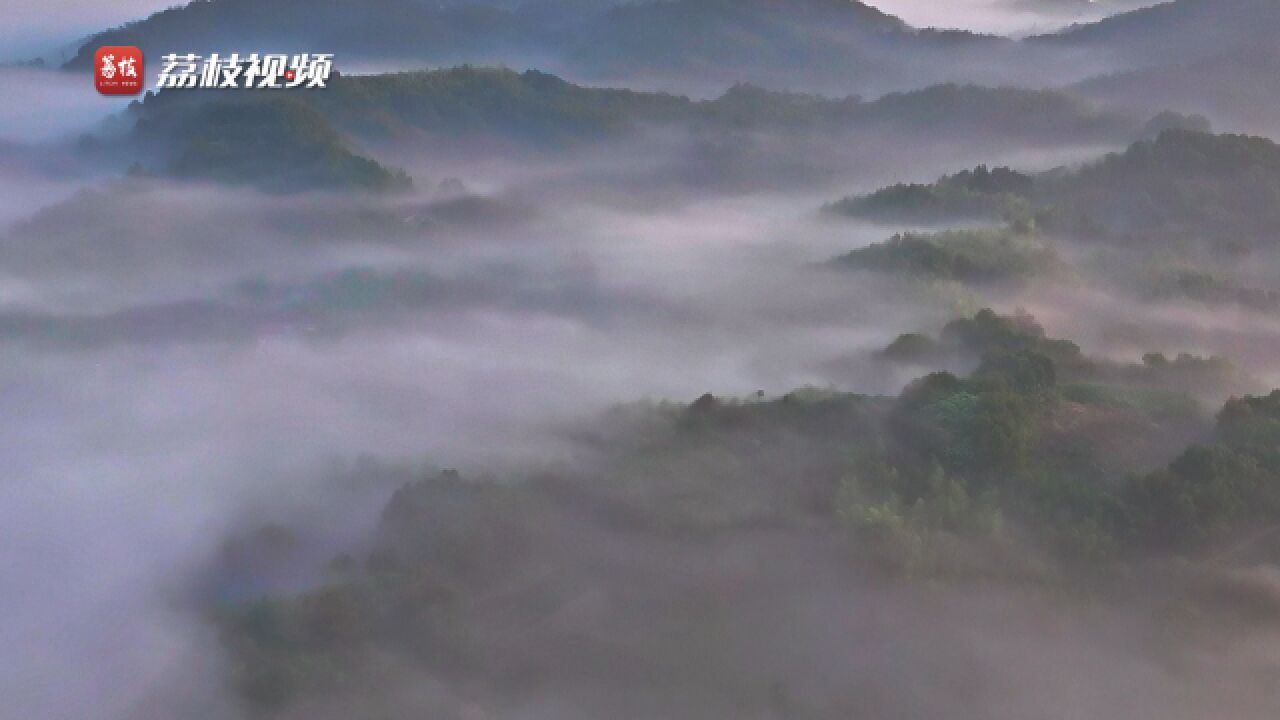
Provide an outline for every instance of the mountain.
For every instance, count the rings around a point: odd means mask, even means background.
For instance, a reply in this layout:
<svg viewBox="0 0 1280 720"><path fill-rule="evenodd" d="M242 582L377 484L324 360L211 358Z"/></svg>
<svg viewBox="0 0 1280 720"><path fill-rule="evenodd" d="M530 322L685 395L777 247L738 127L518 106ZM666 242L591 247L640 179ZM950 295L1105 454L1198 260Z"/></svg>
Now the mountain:
<svg viewBox="0 0 1280 720"><path fill-rule="evenodd" d="M1271 40L1280 28L1280 4L1267 0L1175 0L1019 42L964 32L919 29L857 0L473 0L438 4L421 0L199 0L91 37L65 67L80 70L91 64L93 52L103 44L139 45L151 58L170 52L334 52L339 71L367 64L537 66L566 77L598 84L656 87L698 93L743 82L831 94L879 94L943 83L1034 86L1067 85L1083 95L1149 115L1167 109L1209 114L1219 126L1254 133L1271 132L1277 112L1270 98L1280 62Z"/></svg>
<svg viewBox="0 0 1280 720"><path fill-rule="evenodd" d="M573 39L569 56L572 64L611 77L658 75L687 69L719 79L774 77L777 71L804 68L809 75L835 71L877 75L898 72L885 53L894 45L920 45L913 30L902 21L860 3L843 0L675 0L671 2L646 2L615 7L588 24L582 36ZM838 68L821 68L822 63L838 63ZM742 74L746 68L753 70L749 77Z"/></svg>
<svg viewBox="0 0 1280 720"><path fill-rule="evenodd" d="M946 138L963 142L1015 141L1032 146L1059 143L1122 143L1138 133L1138 124L1062 93L947 85L889 95L873 101L770 91L742 84L709 101L668 94L581 86L542 72L464 66L445 70L363 76L335 75L325 91L150 93L128 111L137 160L186 176L303 187L351 184L362 188L395 185L395 177L358 166L347 147L350 141L361 143L413 142L424 138L497 140L496 147L551 151L624 137L640 138L644 130L658 128L716 140L733 156L751 151L746 136L791 139L827 148L868 132L878 137ZM311 156L329 157L325 163L312 162Z"/></svg>
<svg viewBox="0 0 1280 720"><path fill-rule="evenodd" d="M1218 126L1244 132L1268 135L1280 134L1280 49L1268 46L1241 46L1221 54L1190 62L1150 67L1092 78L1073 86L1072 91L1097 101L1135 110L1153 111L1160 108L1175 108L1212 117Z"/></svg>
<svg viewBox="0 0 1280 720"><path fill-rule="evenodd" d="M945 631L904 643L905 630L868 632L824 610L854 606L851 618L914 601L885 580L928 582L928 612L959 607L938 601L945 589L981 587L980 606L1004 585L1062 600L1086 588L1091 609L1114 594L1149 590L1150 580L1123 563L1152 557L1172 564L1213 563L1270 524L1280 506L1280 394L1231 400L1212 424L1176 393L1150 387L1216 365L1151 356L1143 366L1092 369L1115 377L1086 383L1071 379L1071 368L1095 365L1070 340L1049 337L1033 318L984 311L948 324L939 342L981 352L981 365L968 378L942 372L921 377L893 399L802 389L776 399L739 400L706 394L691 403L627 409L597 423L599 466L590 472L528 470L510 480L468 476L450 469L411 480L390 496L369 543L333 560L323 581L298 591L274 589L215 615L233 671L228 681L252 718L317 717L315 707L341 707L335 717L365 717L403 696L443 717L516 717L533 702L555 698L553 717L847 718L870 706L873 717L926 717L928 713L895 713L919 688L862 679L868 657L891 656L894 673L911 647L929 655L949 642ZM1245 618L1241 607L1274 613L1275 598L1260 591L1236 601L1223 580L1194 600L1205 575L1186 573L1168 593L1198 612ZM261 532L241 540L217 570L225 584L254 570ZM1155 472L1125 469L1153 465L1182 436L1210 437ZM974 645L968 626L956 652L967 661ZM835 633L847 633L853 640L821 644ZM466 688L462 698L435 688ZM995 614L1007 625L1006 603Z"/></svg>
<svg viewBox="0 0 1280 720"><path fill-rule="evenodd" d="M361 76L335 76L326 90L267 93L200 93L164 92L149 94L131 110L143 122L198 121L211 96L227 103L250 105L283 95L316 109L332 124L354 134L377 139L419 131L450 135L494 135L552 144L614 136L648 126L680 126L738 130L839 132L880 126L922 132L961 131L1004 133L1011 137L1079 141L1113 140L1138 131L1138 124L1065 93L974 86L940 85L906 93L893 93L874 100L772 91L751 85L736 85L713 100L696 100L676 94L581 86L543 72L461 66L449 69Z"/></svg>
<svg viewBox="0 0 1280 720"><path fill-rule="evenodd" d="M209 180L237 184L251 184L263 190L278 192L305 190L384 190L408 186L409 180L406 175L389 170L375 161L352 152L340 136L314 108L292 99L274 100L248 104L216 102L203 106L199 133L179 134L180 141L170 167L172 174L182 178Z"/></svg>
<svg viewBox="0 0 1280 720"><path fill-rule="evenodd" d="M1033 38L1033 42L1105 52L1115 57L1145 65L1185 62L1218 54L1236 47L1270 43L1280 25L1280 5L1269 0L1174 0L1152 6L1119 14L1094 23L1073 26L1057 33Z"/></svg>
<svg viewBox="0 0 1280 720"><path fill-rule="evenodd" d="M1276 79L1280 61L1273 40L1280 31L1280 4L1270 0L1175 0L1028 40L1028 46L1054 48L1075 54L1098 67L1094 77L1074 86L1075 90L1098 100L1119 102L1149 111L1167 108L1208 114L1217 125L1245 132L1271 133L1279 129Z"/></svg>
<svg viewBox="0 0 1280 720"><path fill-rule="evenodd" d="M994 229L954 230L931 234L917 233L900 233L885 241L856 249L833 260L829 266L894 274L912 278L950 280L976 285L1012 284L1051 272L1061 266L1053 250L1032 232L1021 232L1011 227Z"/></svg>
<svg viewBox="0 0 1280 720"><path fill-rule="evenodd" d="M169 52L207 54L213 52L332 52L346 57L444 59L455 53L494 54L505 48L516 50L527 47L532 40L530 30L513 11L493 5L465 3L440 4L409 0L280 0L197 0L153 14L147 18L91 36L65 67L79 70L91 65L96 48L103 45L136 45L152 59Z"/></svg>
<svg viewBox="0 0 1280 720"><path fill-rule="evenodd" d="M416 0L270 0L199 0L93 36L65 66L81 70L91 65L93 52L101 45L138 45L150 58L171 52L334 52L339 64L392 60L415 64L453 65L465 63L544 67L571 77L616 82L635 80L661 81L670 86L786 81L788 88L878 93L944 81L1010 82L1026 75L1027 63L1009 61L1020 51L1013 41L968 33L920 30L856 0L642 0L631 3L579 0L531 0L525 3L485 1L438 4Z"/></svg>
<svg viewBox="0 0 1280 720"><path fill-rule="evenodd" d="M1025 223L1033 220L1056 230L1100 240L1143 245L1204 244L1216 249L1236 252L1275 247L1274 228L1280 226L1280 146L1265 138L1174 129L1075 169L1061 169L1033 176L1001 168L990 170L986 166L944 177L932 185L896 185L865 196L848 197L828 207L842 214L902 221L931 222L998 218Z"/></svg>

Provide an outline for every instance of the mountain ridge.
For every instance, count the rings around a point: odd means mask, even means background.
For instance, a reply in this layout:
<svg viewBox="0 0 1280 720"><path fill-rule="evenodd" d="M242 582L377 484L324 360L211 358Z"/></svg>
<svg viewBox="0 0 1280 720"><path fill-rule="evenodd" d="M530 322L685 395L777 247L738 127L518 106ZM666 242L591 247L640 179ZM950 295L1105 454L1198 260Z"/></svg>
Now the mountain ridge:
<svg viewBox="0 0 1280 720"><path fill-rule="evenodd" d="M1005 38L960 31L922 30L858 0L653 0L622 3L587 3L554 0L533 4L487 0L437 5L408 0L379 0L373 3L344 0L251 2L247 0L197 0L91 36L62 67L79 71L91 66L93 53L100 45L135 45L151 56L168 53L333 52L346 61L392 60L443 66L467 63L542 68L577 79L627 83L650 77L689 82L785 81L809 89L837 88L852 92L882 92L968 78L994 84L1017 72L1019 64L1002 62L1017 44ZM973 79L955 71L954 62L973 59L983 76Z"/></svg>

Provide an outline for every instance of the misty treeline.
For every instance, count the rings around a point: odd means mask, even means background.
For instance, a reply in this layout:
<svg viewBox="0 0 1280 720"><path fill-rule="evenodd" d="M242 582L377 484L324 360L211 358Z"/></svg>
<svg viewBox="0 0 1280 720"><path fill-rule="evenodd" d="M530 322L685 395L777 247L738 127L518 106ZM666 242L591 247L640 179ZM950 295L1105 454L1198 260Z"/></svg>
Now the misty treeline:
<svg viewBox="0 0 1280 720"><path fill-rule="evenodd" d="M733 155L748 155L753 138L807 139L816 144L841 144L873 141L877 133L980 142L996 137L1030 146L1122 142L1140 136L1143 124L1126 113L1109 112L1071 95L1058 92L948 84L866 100L856 96L840 98L768 90L739 83L712 100L694 100L683 95L581 86L543 72L461 66L444 70L335 77L323 93L151 93L132 106L124 129L125 151L111 138L86 137L83 149L136 162L136 169L180 178L249 184L274 192L319 189L391 190L407 186L408 176L352 151L353 146L429 140L497 144L508 151L549 155L673 132L699 139L724 139Z"/></svg>
<svg viewBox="0 0 1280 720"><path fill-rule="evenodd" d="M903 691L870 692L857 677L858 653L780 637L831 619L794 618L806 602L873 602L866 597L940 585L948 603L968 592L1017 592L1024 607L1098 603L1122 613L1146 608L1137 656L1157 666L1197 651L1203 632L1229 637L1280 616L1273 578L1247 569L1273 558L1280 501L1280 397L1226 357L1150 350L1131 360L1089 356L1070 338L1052 337L1032 315L983 309L945 323L935 334L908 330L866 360L917 375L896 397L810 387L781 395L622 405L576 433L573 441L587 459L570 465L496 473L433 472L407 483L390 498L368 545L332 556L311 589L215 603L209 609L229 656L228 679L252 714L276 718L424 712L450 717L763 717L920 716ZM1037 173L984 164L925 184L900 184L826 205L827 212L919 227L835 257L814 270L905 277L922 285L958 283L973 292L1024 292L1040 283L1117 288L1128 278L1149 274L1145 297L1265 307L1267 292L1215 274L1233 258L1267 255L1279 181L1276 146L1264 138L1211 133L1202 118L1166 114L1141 131L1149 136L1101 158ZM373 106L413 107L352 132L399 134L410 129L519 136L550 148L634 132L632 123L806 129L850 122L885 101L830 101L737 88L715 101L583 89L548 76L467 69L355 81L386 94ZM167 107L141 108L142 123L179 111L213 119L224 109ZM268 527L238 541L248 545L288 542L289 528ZM1117 248L1129 253L1100 274L1087 258ZM844 683L812 677L809 663L832 661ZM346 101L329 99L322 116L344 118ZM1182 633L1158 627L1167 618L1187 618ZM1174 269L1163 268L1143 251L1155 245ZM943 98L976 89L927 90ZM214 573L244 572L227 559ZM338 123L356 129L359 112Z"/></svg>
<svg viewBox="0 0 1280 720"><path fill-rule="evenodd" d="M1206 245L1219 252L1246 252L1270 247L1277 222L1275 201L1280 195L1280 146L1265 138L1166 128L1155 139L1137 142L1125 150L1073 169L1064 168L1032 176L1004 167L980 167L945 176L932 184L897 184L866 195L846 198L828 206L833 212L898 221L929 223L983 219L1044 228L1062 235L1134 246Z"/></svg>
<svg viewBox="0 0 1280 720"><path fill-rule="evenodd" d="M931 81L955 79L946 58L970 57L989 79L1016 77L1027 62L1044 67L1050 52L997 37L964 32L917 29L866 4L841 0L794 0L783 4L772 0L693 0L630 2L611 0L553 0L423 3L412 0L380 0L374 3L334 0L319 3L291 0L266 4L241 0L191 2L92 37L65 65L76 70L91 65L93 49L103 44L134 45L157 55L179 45L189 52L261 51L254 45L286 42L290 48L309 47L365 60L392 60L417 66L468 61L490 65L537 65L586 79L624 82L648 75L677 81L722 83L735 77L777 81L810 89L819 86L881 91ZM856 78L840 70L853 64L861 69Z"/></svg>
<svg viewBox="0 0 1280 720"><path fill-rule="evenodd" d="M981 6L1038 20L1024 38L920 28L856 0L375 0L199 0L90 37L56 73L81 73L99 44L139 44L145 52L333 52L339 58L328 88L308 92L149 92L66 139L0 142L0 389L11 412L1 415L0 565L17 591L1 600L0 687L0 717L563 720L680 718L1045 720L1274 718L1280 711L1280 245L1280 148L1275 144L1280 4L1270 0L1173 0L1052 32L1069 1L1007 0Z"/></svg>
<svg viewBox="0 0 1280 720"><path fill-rule="evenodd" d="M794 664L797 639L774 640L785 657L770 657L765 637L807 630L807 620L794 617L809 592L859 594L899 582L1018 587L1034 594L1113 600L1145 592L1161 612L1272 617L1280 609L1262 581L1204 580L1200 563L1232 563L1266 550L1280 503L1280 393L1233 398L1214 414L1184 389L1233 386L1233 370L1220 360L1150 354L1139 364L1114 364L1087 357L1070 341L1048 337L1033 318L983 312L948 323L938 338L905 335L884 351L887 362L924 362L945 352L970 354L980 363L967 377L939 371L914 380L898 397L867 396L809 387L778 397L721 398L706 394L693 402L623 405L611 411L578 439L593 450L588 470L539 469L498 478L435 472L402 486L387 503L370 548L333 557L319 586L302 593L219 606L213 611L231 655L231 680L256 714L307 717L344 708L395 715L409 708L454 717L538 714L541 703L572 717L706 714L760 717L841 717L859 710L898 716L858 685L835 690ZM262 530L242 542L269 546L276 531ZM1164 467L1148 469L1179 442L1187 445ZM1190 564L1160 566L1177 557Z"/></svg>
<svg viewBox="0 0 1280 720"><path fill-rule="evenodd" d="M483 0L441 3L389 0L370 3L351 0L253 2L249 0L201 0L89 37L65 63L71 69L87 68L98 45L136 45L155 58L164 52L262 52L265 46L296 52L332 51L349 58L422 65L476 64L542 67L578 79L631 85L659 79L668 84L729 84L742 80L802 90L880 93L941 82L968 81L992 85L1072 85L1091 96L1150 109L1172 107L1267 123L1267 113L1258 111L1257 88L1275 88L1275 54L1268 51L1277 10L1268 0L1179 0L1020 40L961 31L918 28L857 0L641 0ZM1013 0L972 9L975 13L1003 7L1051 15L1071 0Z"/></svg>

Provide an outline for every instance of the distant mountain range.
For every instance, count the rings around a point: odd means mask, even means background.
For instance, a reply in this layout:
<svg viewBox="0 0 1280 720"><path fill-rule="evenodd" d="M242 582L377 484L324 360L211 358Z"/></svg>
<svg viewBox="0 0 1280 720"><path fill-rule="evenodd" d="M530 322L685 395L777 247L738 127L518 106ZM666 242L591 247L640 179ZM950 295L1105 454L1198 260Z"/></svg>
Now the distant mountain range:
<svg viewBox="0 0 1280 720"><path fill-rule="evenodd" d="M170 52L335 52L345 62L396 61L410 66L472 64L543 68L571 78L626 84L646 80L673 88L699 83L720 86L746 81L797 89L879 93L948 81L1015 83L1029 78L1027 62L1015 60L1020 47L1008 39L962 32L921 30L856 0L641 0L624 4L602 0L532 0L522 3L487 0L445 3L404 0L200 0L91 37L65 67L75 69L87 68L97 47L110 44L137 45L150 57Z"/></svg>
<svg viewBox="0 0 1280 720"><path fill-rule="evenodd" d="M1100 22L1072 27L1058 33L1030 39L1027 44L1039 47L1053 47L1112 67L1072 88L1096 100L1148 110L1164 108L1207 114L1221 127L1252 133L1274 134L1280 131L1280 51L1275 40L1280 34L1280 3L1273 0L1176 0L1110 17Z"/></svg>
<svg viewBox="0 0 1280 720"><path fill-rule="evenodd" d="M108 44L138 45L151 57L170 52L335 52L341 68L475 64L542 68L572 80L700 92L745 82L786 89L837 93L879 94L947 82L1039 87L1075 85L1101 100L1119 99L1147 110L1171 109L1214 113L1228 124L1256 130L1248 100L1271 111L1266 99L1244 97L1251 82L1268 89L1274 81L1273 40L1280 31L1280 2L1269 0L1174 0L1022 41L965 32L919 29L857 0L460 0L451 3L416 0L199 0L90 37L65 67L87 68L97 47Z"/></svg>
<svg viewBox="0 0 1280 720"><path fill-rule="evenodd" d="M374 142L425 137L499 139L505 147L558 150L658 127L726 139L744 133L807 139L829 145L847 142L857 132L973 143L978 141L1027 146L1055 144L1120 144L1137 136L1142 125L1131 118L1106 112L1071 96L1056 92L950 85L887 95L875 101L767 91L755 86L737 85L714 100L700 101L677 95L580 86L546 73L465 66L446 70L362 76L335 76L325 92L201 93L160 92L131 108L136 146L152 163L180 176L250 183L283 190L319 187L391 188L405 180L351 152L346 139Z"/></svg>
<svg viewBox="0 0 1280 720"><path fill-rule="evenodd" d="M1152 67L1097 77L1075 85L1072 91L1101 102L1133 108L1176 108L1213 117L1216 124L1224 128L1274 136L1280 133L1280 47L1243 46L1222 54L1185 63Z"/></svg>
<svg viewBox="0 0 1280 720"><path fill-rule="evenodd" d="M1003 168L980 168L946 176L929 185L894 185L868 195L848 197L829 206L829 210L848 215L904 222L931 223L998 219L1024 226L1044 225L1054 231L1105 242L1167 250L1179 246L1203 246L1233 254L1276 247L1275 228L1280 225L1280 146L1265 138L1173 128L1083 166L1030 175Z"/></svg>
<svg viewBox="0 0 1280 720"><path fill-rule="evenodd" d="M1111 60L1132 68L1188 63L1209 58L1238 49L1272 44L1280 27L1280 4L1272 0L1175 0L1116 15L1094 23L1075 26L1054 34L1032 38L1029 44L1057 46L1105 53Z"/></svg>
<svg viewBox="0 0 1280 720"><path fill-rule="evenodd" d="M559 76L621 86L725 88L746 81L715 101L697 102L676 95L593 89L548 74L466 70L343 78L328 92L301 100L313 121L333 128L312 138L334 151L346 136L371 137L406 131L492 133L545 146L597 137L640 125L849 128L880 122L941 133L1006 133L1015 138L1128 141L1137 137L1132 118L1145 118L1167 109L1205 114L1223 129L1260 133L1280 129L1280 52L1270 46L1280 26L1280 3L1273 0L1176 0L1022 41L958 32L919 29L855 0L498 0L446 3L400 0L199 0L91 38L66 67L82 68L100 44L137 44L153 57L164 52L334 51L343 60L417 65L471 63L560 69ZM877 102L764 92L761 85L796 90L819 88L886 96ZM173 110L189 111L189 98L165 97L146 101L142 122L163 123ZM1070 94L985 90L970 83L1070 87ZM360 171L364 185L396 185L393 175ZM1073 94L1116 109L1109 117L1072 99ZM334 156L325 168L354 169L347 160ZM894 89L928 87L928 91L891 94ZM296 110L272 117L299 117Z"/></svg>

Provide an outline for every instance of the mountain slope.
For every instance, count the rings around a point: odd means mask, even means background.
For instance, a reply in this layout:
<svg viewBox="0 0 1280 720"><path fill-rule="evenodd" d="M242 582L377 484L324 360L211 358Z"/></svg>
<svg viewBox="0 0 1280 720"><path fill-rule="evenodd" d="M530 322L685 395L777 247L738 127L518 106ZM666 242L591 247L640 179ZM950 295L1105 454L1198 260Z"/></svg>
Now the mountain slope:
<svg viewBox="0 0 1280 720"><path fill-rule="evenodd" d="M779 157L788 156L810 175L821 158L830 167L847 145L882 144L893 138L934 146L944 143L1039 147L1067 144L1123 144L1137 135L1139 124L1127 117L1105 112L1072 96L1056 92L946 85L888 95L873 101L770 91L747 85L735 86L711 101L668 94L582 86L542 72L463 66L445 70L363 76L335 75L324 92L200 93L161 91L133 105L126 116L133 124L131 160L156 168L173 168L179 175L220 179L276 178L287 185L329 186L342 177L361 187L395 185L396 178L366 174L345 156L348 140L364 147L449 147L463 141L483 152L556 152L608 140L631 139L648 149L697 146L713 155L703 161L730 163L757 157L775 176ZM319 165L309 162L298 144L310 140L334 162ZM290 118L300 123L296 134L289 131ZM219 140L239 133L239 141ZM205 141L217 147L194 147Z"/></svg>
<svg viewBox="0 0 1280 720"><path fill-rule="evenodd" d="M1207 58L1189 62L1147 68L1093 78L1073 86L1072 90L1092 99L1114 105L1150 111L1160 108L1176 108L1181 111L1199 113L1214 119L1215 125L1244 132L1273 136L1280 132L1280 47L1244 46Z"/></svg>
<svg viewBox="0 0 1280 720"><path fill-rule="evenodd" d="M1165 109L1206 114L1217 126L1244 133L1272 135L1280 131L1280 54L1273 39L1280 33L1280 4L1271 0L1176 0L1027 41L1030 46L1056 48L1099 63L1093 77L1074 85L1072 89L1094 99L1149 113Z"/></svg>
<svg viewBox="0 0 1280 720"><path fill-rule="evenodd" d="M1280 226L1280 146L1264 138L1173 129L1082 167L1030 176L1000 168L991 171L984 167L944 177L932 185L896 185L865 196L847 198L831 205L830 210L855 216L926 222L996 218L1025 222L1033 219L1054 229L1118 243L1156 246L1189 243L1235 252L1276 247L1274 229Z"/></svg>
<svg viewBox="0 0 1280 720"><path fill-rule="evenodd" d="M152 58L170 52L334 52L341 64L370 60L394 60L414 63L542 66L569 76L623 82L634 79L664 80L667 84L754 82L783 83L788 87L877 93L942 81L975 80L1001 82L1017 78L1024 64L1007 62L1018 44L1002 39L957 32L922 31L856 0L643 0L633 3L548 0L526 4L490 0L441 4L411 0L271 0L200 0L91 37L65 66L73 70L87 67L97 46L112 44L137 45Z"/></svg>
<svg viewBox="0 0 1280 720"><path fill-rule="evenodd" d="M93 35L64 67L80 70L91 65L96 48L103 45L136 45L150 58L171 52L206 54L213 52L332 52L349 56L445 58L456 52L490 53L504 47L516 50L529 46L531 34L511 10L483 4L438 4L407 0L270 0L196 0L186 5L170 8L135 22Z"/></svg>
<svg viewBox="0 0 1280 720"><path fill-rule="evenodd" d="M1106 53L1113 59L1144 66L1184 63L1217 55L1245 46L1250 47L1271 43L1280 27L1280 4L1270 0L1175 0L1121 14L1094 23L1074 26L1060 32L1031 39L1031 44L1045 44Z"/></svg>
<svg viewBox="0 0 1280 720"><path fill-rule="evenodd" d="M650 126L718 131L757 131L784 134L816 133L833 137L856 130L880 128L925 134L951 132L964 136L1000 134L1003 138L1027 141L1066 142L1126 141L1138 128L1129 118L1104 112L1072 96L1056 92L944 85L908 93L891 94L874 101L771 91L748 85L735 86L714 100L701 101L670 94L581 86L542 72L463 66L445 70L362 76L334 76L326 92L285 92L290 99L313 109L323 120L353 135L376 140L410 137L421 132L451 137L470 136L500 137L549 148L621 135ZM211 94L163 92L147 96L133 111L139 123L178 128L191 135L200 134ZM218 94L218 103L249 107L280 95L263 93Z"/></svg>

